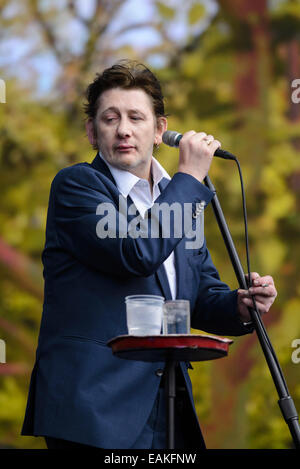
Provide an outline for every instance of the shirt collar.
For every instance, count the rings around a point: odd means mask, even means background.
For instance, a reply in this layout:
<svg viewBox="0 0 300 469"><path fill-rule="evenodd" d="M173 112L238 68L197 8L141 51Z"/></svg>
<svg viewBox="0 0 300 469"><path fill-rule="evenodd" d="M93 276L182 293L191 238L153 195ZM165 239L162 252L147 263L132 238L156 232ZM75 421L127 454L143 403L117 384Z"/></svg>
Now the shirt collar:
<svg viewBox="0 0 300 469"><path fill-rule="evenodd" d="M135 185L142 179L131 173L131 172L119 169L113 166L104 159L104 158L99 151L100 158L101 157L108 167L116 183L118 189L121 194L126 198ZM160 181L164 178L171 179L166 171L156 159L152 156L151 168L153 181L154 186L158 185Z"/></svg>

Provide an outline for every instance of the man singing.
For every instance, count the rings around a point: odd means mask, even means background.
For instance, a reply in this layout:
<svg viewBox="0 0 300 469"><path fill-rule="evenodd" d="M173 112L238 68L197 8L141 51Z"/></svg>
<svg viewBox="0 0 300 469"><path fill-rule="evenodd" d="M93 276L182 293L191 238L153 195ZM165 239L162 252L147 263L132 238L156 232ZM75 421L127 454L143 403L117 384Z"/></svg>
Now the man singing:
<svg viewBox="0 0 300 469"><path fill-rule="evenodd" d="M99 73L87 89L86 122L87 137L97 153L92 163L81 163L61 170L55 177L51 187L46 232L46 242L42 257L44 266L45 298L35 365L32 374L28 402L22 434L45 437L48 448L73 448L158 449L166 447L166 429L163 362L150 363L116 358L106 344L112 338L127 333L125 305L125 296L137 294L161 295L166 299L187 299L191 303L191 327L214 334L237 336L253 332L248 307L253 305L248 291L231 289L221 281L207 249L205 239L196 249L186 249L187 231L183 222L180 238L170 229L170 237L132 236L117 232L121 215L119 208L120 196L129 205L134 204L137 213L149 224L152 204L177 204L184 209L185 204L190 204L193 210L191 225L194 229L198 218L214 195L202 182L209 170L214 153L221 143L212 136L189 130L180 141L178 170L172 179L152 155L154 146L158 146L168 126L160 83L149 69L133 62L123 61ZM195 410L187 362L181 362L177 370L177 382L182 391L177 393L175 424L176 448L205 448ZM272 277L252 273L253 285L251 292L261 313L268 311L277 294ZM99 236L97 225L104 215L98 208L113 206L116 214L116 236Z"/></svg>

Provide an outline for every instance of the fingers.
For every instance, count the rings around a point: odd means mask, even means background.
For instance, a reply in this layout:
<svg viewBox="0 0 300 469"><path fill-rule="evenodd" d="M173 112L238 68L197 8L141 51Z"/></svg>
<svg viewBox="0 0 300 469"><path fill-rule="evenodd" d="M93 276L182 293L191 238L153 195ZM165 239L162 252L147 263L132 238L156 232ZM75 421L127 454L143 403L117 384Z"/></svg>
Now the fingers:
<svg viewBox="0 0 300 469"><path fill-rule="evenodd" d="M211 135L206 135L203 140L205 141L207 145L209 145L215 140L213 136Z"/></svg>
<svg viewBox="0 0 300 469"><path fill-rule="evenodd" d="M250 273L251 279L251 284L255 284L257 283L259 278L260 278L259 274L256 272L252 272ZM247 280L247 284L249 285L248 280L249 280L249 276L247 273L245 276Z"/></svg>
<svg viewBox="0 0 300 469"><path fill-rule="evenodd" d="M265 297L255 296L254 299L255 300L255 304L254 305L253 298L244 297L240 300L243 305L248 307L253 309L255 305L260 314L264 314L268 312L273 303L273 299L266 299Z"/></svg>
<svg viewBox="0 0 300 469"><path fill-rule="evenodd" d="M204 132L199 132L197 133L193 130L185 133L182 138L180 142L179 146L181 150L186 152L188 148L189 154L194 154L197 159L202 155L208 157L212 159L215 152L221 145L220 141L214 139L213 135L208 135Z"/></svg>
<svg viewBox="0 0 300 469"><path fill-rule="evenodd" d="M192 130L183 134L182 138L181 138L179 146L182 145L186 144L188 141L195 144L200 143L204 144L208 146L212 145L212 144L218 148L222 145L221 144L218 140L215 140L213 136L209 134L208 136L205 132L198 132L198 133L193 130Z"/></svg>
<svg viewBox="0 0 300 469"><path fill-rule="evenodd" d="M244 302L244 298L246 300L250 300L250 303L248 302L247 301L244 303L248 305L251 303L252 305L252 297L255 297L255 301L262 302L266 302L269 298L271 299L276 297L277 296L277 292L272 290L269 294L263 292L263 293L256 292L254 293L249 290L238 290L238 294L242 301Z"/></svg>
<svg viewBox="0 0 300 469"><path fill-rule="evenodd" d="M192 138L195 139L200 140L208 136L207 135L205 132L200 132L196 133L194 130L190 130L190 131L184 133L180 141L179 146L186 142L191 140Z"/></svg>
<svg viewBox="0 0 300 469"><path fill-rule="evenodd" d="M252 284L249 290L240 290L241 292L245 292L245 296L248 292L251 295L260 295L264 297L272 296L276 297L277 296L277 292L275 287L273 278L272 277L268 275L266 276L260 277L258 273L252 271L251 276L252 280ZM245 276L248 278L248 275Z"/></svg>
<svg viewBox="0 0 300 469"><path fill-rule="evenodd" d="M252 272L251 275L252 282L252 286L247 290L242 289L238 290L238 294L239 302L244 305L248 307L254 307L253 299L254 297L255 303L261 314L268 312L274 301L277 295L277 292L275 287L273 278L269 275L261 277L257 272ZM245 276L248 278L248 275Z"/></svg>
<svg viewBox="0 0 300 469"><path fill-rule="evenodd" d="M274 281L272 277L268 275L266 276L260 277L260 275L256 272L251 272L251 281L252 286L260 286L265 288L269 286L269 285L273 285L274 287ZM245 276L248 280L248 274L247 274Z"/></svg>
<svg viewBox="0 0 300 469"><path fill-rule="evenodd" d="M189 131L183 134L183 135L180 141L179 146L183 144L181 143L184 142L191 138L194 135L196 135L196 132L194 130L190 130L192 131Z"/></svg>
<svg viewBox="0 0 300 469"><path fill-rule="evenodd" d="M221 147L221 145L220 141L216 140L212 135L207 135L204 139L205 142L210 146L213 151L213 152L217 149Z"/></svg>
<svg viewBox="0 0 300 469"><path fill-rule="evenodd" d="M276 297L277 296L277 292L275 286L273 285L267 284L263 284L269 286L262 286L254 287L250 287L249 290L250 295L260 295L263 297L274 296Z"/></svg>
<svg viewBox="0 0 300 469"><path fill-rule="evenodd" d="M265 311L265 303L263 302L267 299L257 296L251 296L247 290L238 290L238 294L239 302L240 304L245 306L248 308L254 308L255 305L258 308L261 313L263 313L267 312L267 308ZM255 303L254 305L253 299L254 297Z"/></svg>
<svg viewBox="0 0 300 469"><path fill-rule="evenodd" d="M205 177L208 174L215 150L221 146L220 142L214 139L213 135L208 135L204 132L195 133L194 129L185 133L181 139L179 145L180 152L179 153L179 161L178 170L193 176L202 182Z"/></svg>

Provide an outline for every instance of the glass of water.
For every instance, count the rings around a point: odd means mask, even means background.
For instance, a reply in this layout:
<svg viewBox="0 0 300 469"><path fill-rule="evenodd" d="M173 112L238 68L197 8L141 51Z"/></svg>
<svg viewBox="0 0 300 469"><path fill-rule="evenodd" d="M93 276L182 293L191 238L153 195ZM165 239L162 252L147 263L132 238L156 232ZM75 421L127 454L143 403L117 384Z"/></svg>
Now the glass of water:
<svg viewBox="0 0 300 469"><path fill-rule="evenodd" d="M139 336L152 335L157 335L161 334L163 313L164 297L153 295L133 295L125 297L128 334L131 335Z"/></svg>
<svg viewBox="0 0 300 469"><path fill-rule="evenodd" d="M190 305L189 300L183 300L179 299L175 300L166 301L164 305L163 322L163 335L176 334L190 334Z"/></svg>

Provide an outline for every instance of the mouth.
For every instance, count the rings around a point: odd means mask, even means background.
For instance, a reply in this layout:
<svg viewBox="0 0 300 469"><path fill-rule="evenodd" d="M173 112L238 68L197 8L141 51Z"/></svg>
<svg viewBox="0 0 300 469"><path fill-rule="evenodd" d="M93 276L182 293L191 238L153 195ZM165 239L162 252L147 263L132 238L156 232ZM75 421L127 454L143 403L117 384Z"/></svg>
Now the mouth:
<svg viewBox="0 0 300 469"><path fill-rule="evenodd" d="M115 146L115 149L120 152L128 152L132 150L135 150L135 146L129 144L121 143L123 144L119 144Z"/></svg>

